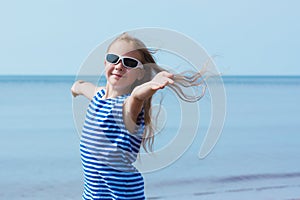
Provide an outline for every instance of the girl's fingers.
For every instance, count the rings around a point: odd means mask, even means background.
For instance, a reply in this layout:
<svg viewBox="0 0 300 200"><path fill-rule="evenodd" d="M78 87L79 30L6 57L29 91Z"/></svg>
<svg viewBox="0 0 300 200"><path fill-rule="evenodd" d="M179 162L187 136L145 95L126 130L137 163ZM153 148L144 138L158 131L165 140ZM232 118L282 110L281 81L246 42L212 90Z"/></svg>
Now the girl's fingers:
<svg viewBox="0 0 300 200"><path fill-rule="evenodd" d="M162 71L164 72L161 72L163 76L170 78L172 78L174 75L166 71Z"/></svg>
<svg viewBox="0 0 300 200"><path fill-rule="evenodd" d="M174 80L170 78L167 79L169 84L173 84L174 82Z"/></svg>

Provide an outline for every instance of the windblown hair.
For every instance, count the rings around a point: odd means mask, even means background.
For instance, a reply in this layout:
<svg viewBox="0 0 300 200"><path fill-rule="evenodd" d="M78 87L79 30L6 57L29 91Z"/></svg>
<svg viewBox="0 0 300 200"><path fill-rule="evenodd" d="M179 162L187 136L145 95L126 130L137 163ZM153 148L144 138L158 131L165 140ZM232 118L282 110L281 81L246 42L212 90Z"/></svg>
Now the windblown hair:
<svg viewBox="0 0 300 200"><path fill-rule="evenodd" d="M195 102L199 100L204 96L206 88L205 77L204 78L205 70L204 66L202 71L186 71L178 74L174 74L174 84L168 85L177 95L181 99L188 102ZM132 36L125 32L118 37L109 45L108 50L115 42L120 41L125 41L129 43L133 44L136 50L140 54L142 63L144 67L145 73L144 77L140 80L137 80L132 86L132 90L137 86L152 80L153 77L160 72L167 70L159 66L156 62L153 56L155 51L148 49L144 43L140 40ZM144 115L145 123L145 130L143 135L142 146L146 151L150 150L151 151L153 150L154 134L155 131L153 123L152 116L151 107L152 97L144 101L144 105L145 117ZM197 93L191 95L184 92L185 88L190 88L188 87L193 87L197 89Z"/></svg>

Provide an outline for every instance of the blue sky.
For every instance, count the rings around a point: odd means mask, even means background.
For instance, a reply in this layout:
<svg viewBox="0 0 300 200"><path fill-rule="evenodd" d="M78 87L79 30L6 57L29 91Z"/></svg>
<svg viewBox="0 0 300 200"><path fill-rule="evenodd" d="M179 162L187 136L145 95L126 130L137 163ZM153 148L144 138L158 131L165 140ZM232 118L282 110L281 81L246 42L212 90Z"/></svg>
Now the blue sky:
<svg viewBox="0 0 300 200"><path fill-rule="evenodd" d="M155 0L151 1L131 0L114 0L110 1L90 0L83 1L75 0L28 0L24 1L18 0L1 1L0 16L1 28L0 37L1 45L0 74L76 74L81 64L95 47L112 36L127 30L145 27L157 27L171 29L182 33L192 38L200 44L212 55L218 55L216 62L221 71L228 75L300 75L300 64L299 60L300 46L300 11L300 1L294 0L281 1L277 0L201 0L169 1Z"/></svg>

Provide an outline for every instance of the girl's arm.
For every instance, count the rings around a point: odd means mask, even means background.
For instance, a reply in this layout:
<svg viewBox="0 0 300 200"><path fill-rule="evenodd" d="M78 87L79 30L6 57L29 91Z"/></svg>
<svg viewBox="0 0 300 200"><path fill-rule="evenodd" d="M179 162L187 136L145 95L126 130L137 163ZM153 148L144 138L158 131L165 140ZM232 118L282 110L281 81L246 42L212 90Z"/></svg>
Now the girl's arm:
<svg viewBox="0 0 300 200"><path fill-rule="evenodd" d="M173 74L164 71L159 73L152 79L152 80L141 85L136 87L126 101L125 100L123 111L123 117L125 125L128 130L133 133L135 129L136 125L136 122L137 118L143 107L144 101L152 96L157 90L162 89L169 84L173 84L174 82L172 78L173 78Z"/></svg>
<svg viewBox="0 0 300 200"><path fill-rule="evenodd" d="M101 87L97 87L93 84L89 82L86 82L82 80L79 80L75 82L71 88L72 95L75 97L79 95L83 95L84 96L90 100L92 99L95 94L100 88Z"/></svg>

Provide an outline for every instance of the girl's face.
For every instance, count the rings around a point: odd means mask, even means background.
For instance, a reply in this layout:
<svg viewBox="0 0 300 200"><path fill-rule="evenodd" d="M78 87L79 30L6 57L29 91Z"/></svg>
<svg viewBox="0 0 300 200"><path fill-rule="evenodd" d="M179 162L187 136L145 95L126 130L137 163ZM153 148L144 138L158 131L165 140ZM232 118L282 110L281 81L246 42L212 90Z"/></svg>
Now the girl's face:
<svg viewBox="0 0 300 200"><path fill-rule="evenodd" d="M128 93L131 86L137 79L141 79L143 76L143 69L139 68L137 68L129 69L124 66L123 65L122 61L120 61L116 64L114 64L110 63L105 60L104 65L105 63L106 75L106 76L108 83L116 89L121 90L123 90ZM107 53L110 53L115 54L121 56L126 56L134 58L140 61L140 55L132 43L125 41L120 40L122 41L117 41L111 45L111 46Z"/></svg>

